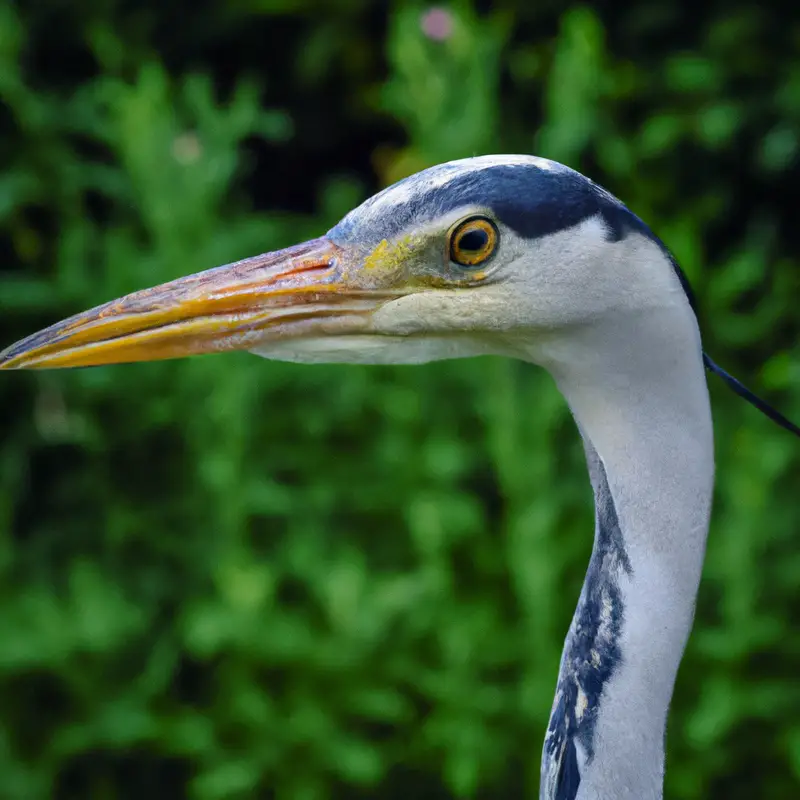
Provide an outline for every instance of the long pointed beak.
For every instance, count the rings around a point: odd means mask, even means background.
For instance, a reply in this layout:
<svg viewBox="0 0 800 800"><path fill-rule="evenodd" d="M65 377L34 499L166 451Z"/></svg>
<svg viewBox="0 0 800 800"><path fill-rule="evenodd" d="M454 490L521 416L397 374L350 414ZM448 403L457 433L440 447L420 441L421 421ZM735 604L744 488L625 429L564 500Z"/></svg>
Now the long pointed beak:
<svg viewBox="0 0 800 800"><path fill-rule="evenodd" d="M251 349L266 340L291 336L356 333L367 327L370 314L387 298L387 292L356 287L344 277L347 271L345 252L328 240L321 238L280 251L269 253L206 271L134 293L72 317L24 339L0 353L0 369L29 369L78 367L173 358L222 351Z"/></svg>

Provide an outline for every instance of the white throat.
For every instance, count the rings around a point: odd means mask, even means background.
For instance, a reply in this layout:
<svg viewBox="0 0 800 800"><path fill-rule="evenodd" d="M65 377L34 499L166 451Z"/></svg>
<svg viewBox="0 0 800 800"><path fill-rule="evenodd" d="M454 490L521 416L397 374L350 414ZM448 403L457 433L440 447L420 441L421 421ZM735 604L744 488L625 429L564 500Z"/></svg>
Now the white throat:
<svg viewBox="0 0 800 800"><path fill-rule="evenodd" d="M663 793L665 723L678 667L691 627L705 549L713 484L713 435L697 322L686 302L638 314L632 310L537 346L534 359L549 369L571 408L584 437L597 508L596 540L587 579L565 646L558 686L543 756L541 797L550 800L609 800L617 798L661 800Z"/></svg>

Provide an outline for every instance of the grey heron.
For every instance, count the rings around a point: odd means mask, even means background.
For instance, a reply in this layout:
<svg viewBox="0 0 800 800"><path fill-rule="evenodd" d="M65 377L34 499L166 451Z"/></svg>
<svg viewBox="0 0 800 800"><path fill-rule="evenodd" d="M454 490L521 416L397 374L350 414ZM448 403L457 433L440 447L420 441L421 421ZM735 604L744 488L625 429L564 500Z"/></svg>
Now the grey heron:
<svg viewBox="0 0 800 800"><path fill-rule="evenodd" d="M407 178L371 197L319 239L209 270L134 293L58 323L15 344L0 354L2 369L72 367L168 358L229 350L248 350L266 358L312 362L409 363L490 354L522 359L548 369L569 406L583 440L595 502L595 539L585 581L566 640L542 757L540 797L548 800L655 799L663 797L665 724L676 675L691 628L705 550L714 477L712 423L705 368L718 374L736 391L785 428L800 436L800 429L722 370L704 353L689 285L665 246L637 216L597 184L561 164L531 156L484 156L445 163Z"/></svg>

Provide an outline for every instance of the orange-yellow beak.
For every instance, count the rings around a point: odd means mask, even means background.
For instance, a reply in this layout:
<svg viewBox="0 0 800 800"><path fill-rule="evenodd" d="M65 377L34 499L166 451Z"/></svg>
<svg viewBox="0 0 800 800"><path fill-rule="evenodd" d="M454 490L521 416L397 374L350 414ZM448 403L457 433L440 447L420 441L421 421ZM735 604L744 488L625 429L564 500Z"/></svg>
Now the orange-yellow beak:
<svg viewBox="0 0 800 800"><path fill-rule="evenodd" d="M0 353L0 369L25 369L78 367L173 358L221 351L251 349L268 340L307 335L334 335L361 332L368 324L370 315L390 294L346 277L350 269L344 252L324 237L280 251L268 253L133 293L58 323L15 344Z"/></svg>

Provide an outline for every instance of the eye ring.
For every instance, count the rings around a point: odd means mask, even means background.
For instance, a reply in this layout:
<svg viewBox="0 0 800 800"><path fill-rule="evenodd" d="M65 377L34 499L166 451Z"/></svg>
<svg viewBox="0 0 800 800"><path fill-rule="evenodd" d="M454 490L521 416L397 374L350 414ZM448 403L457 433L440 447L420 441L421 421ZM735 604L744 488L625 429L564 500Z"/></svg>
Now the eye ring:
<svg viewBox="0 0 800 800"><path fill-rule="evenodd" d="M460 267L473 268L482 265L494 254L499 238L499 233L496 226L489 218L477 216L459 222L451 229L449 237L449 256L451 261Z"/></svg>

